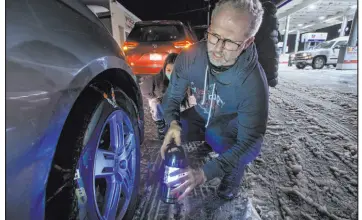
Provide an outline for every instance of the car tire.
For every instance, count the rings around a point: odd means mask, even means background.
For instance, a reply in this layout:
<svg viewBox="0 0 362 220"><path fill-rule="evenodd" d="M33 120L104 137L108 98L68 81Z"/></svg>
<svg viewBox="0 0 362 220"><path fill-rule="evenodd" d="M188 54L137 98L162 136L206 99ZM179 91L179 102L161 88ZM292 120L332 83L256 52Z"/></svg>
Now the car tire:
<svg viewBox="0 0 362 220"><path fill-rule="evenodd" d="M73 107L67 119L60 137L54 158L48 181L46 195L46 219L132 219L136 206L138 194L140 178L140 136L138 128L138 124L137 115L134 103L121 89L114 86L107 82L99 82L96 87L85 89L80 96ZM98 161L102 166L104 161L99 162L98 153L105 151L102 142L110 149L112 144L110 135L108 145L104 133L107 127L111 132L110 123L116 122L115 136L118 152L122 151L127 153L126 159L120 161L118 166L118 159L110 158L115 161L112 172L123 164L128 175L129 165L128 154L131 155L131 166L133 168L129 177L129 181L123 176L116 171L117 178L112 176L112 181L103 180L103 185L100 184L102 178L96 178L97 168ZM120 203L124 197L127 205L127 210L119 209L119 204L114 212L119 214L123 211L124 215L113 217L101 217L104 210L111 210L103 207L114 207L113 202L117 199ZM103 92L111 99L111 86L114 92L116 103L107 101ZM107 189L113 190L113 186L117 186L119 190L111 193L106 193ZM121 189L122 185L129 185L129 191ZM104 192L103 201L99 202L98 198ZM106 206L104 201L111 201L111 205ZM107 154L102 155L101 159L105 159ZM122 150L120 140L123 140ZM119 185L113 185L114 180ZM121 178L123 183L118 183ZM107 174L112 171L104 171ZM120 118L125 121L119 122ZM100 185L96 186L97 180ZM130 144L125 142L126 138ZM129 193L125 196L125 192ZM100 191L95 192L96 189Z"/></svg>
<svg viewBox="0 0 362 220"><path fill-rule="evenodd" d="M336 67L337 65L338 64L333 64L333 67Z"/></svg>
<svg viewBox="0 0 362 220"><path fill-rule="evenodd" d="M307 66L306 65L301 63L297 63L296 66L298 69L303 69Z"/></svg>
<svg viewBox="0 0 362 220"><path fill-rule="evenodd" d="M317 56L319 57L316 57L313 59L312 66L313 69L321 69L325 66L326 62L325 58L321 56Z"/></svg>

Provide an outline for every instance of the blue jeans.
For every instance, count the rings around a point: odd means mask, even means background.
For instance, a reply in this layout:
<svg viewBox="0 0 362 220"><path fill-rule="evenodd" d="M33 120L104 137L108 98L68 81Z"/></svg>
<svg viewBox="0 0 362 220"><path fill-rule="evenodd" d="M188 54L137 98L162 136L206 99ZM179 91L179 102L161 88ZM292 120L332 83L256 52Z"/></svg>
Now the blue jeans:
<svg viewBox="0 0 362 220"><path fill-rule="evenodd" d="M195 111L194 107L188 109L181 113L182 137L181 137L183 142L198 141L206 141L215 152L219 154L223 153L235 145L237 140L237 135L238 131L237 126L237 114L226 115L221 117L217 119L212 120L208 127L205 128L206 121ZM251 162L259 155L262 143L262 140L257 142L255 147L248 158L246 160L240 161L239 165L231 172L237 172L241 175L243 175L245 165Z"/></svg>
<svg viewBox="0 0 362 220"><path fill-rule="evenodd" d="M152 118L155 121L159 121L163 119L164 119L164 112L161 104L158 98L154 98L152 99L148 99L148 101Z"/></svg>

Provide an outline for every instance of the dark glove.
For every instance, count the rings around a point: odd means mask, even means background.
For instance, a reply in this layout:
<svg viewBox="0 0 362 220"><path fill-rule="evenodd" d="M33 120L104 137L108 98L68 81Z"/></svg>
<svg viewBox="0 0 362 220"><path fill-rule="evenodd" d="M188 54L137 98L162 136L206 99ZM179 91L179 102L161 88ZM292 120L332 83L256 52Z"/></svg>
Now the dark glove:
<svg viewBox="0 0 362 220"><path fill-rule="evenodd" d="M271 87L276 87L276 86L278 83L278 78L273 78L275 79L272 79L268 81L268 85Z"/></svg>

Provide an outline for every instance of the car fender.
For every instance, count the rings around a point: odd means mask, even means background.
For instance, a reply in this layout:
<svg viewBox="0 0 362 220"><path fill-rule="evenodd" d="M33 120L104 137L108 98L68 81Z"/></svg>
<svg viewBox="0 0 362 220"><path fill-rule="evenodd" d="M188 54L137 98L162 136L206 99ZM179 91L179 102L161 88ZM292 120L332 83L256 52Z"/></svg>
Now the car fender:
<svg viewBox="0 0 362 220"><path fill-rule="evenodd" d="M103 72L110 69L121 69L124 74L128 74L133 80L137 86L136 79L129 67L121 57L111 56L104 56L90 62L78 71L72 73L72 79L67 87L64 83L62 88L58 88L52 95L52 100L47 107L51 109L51 116L48 118L43 118L42 126L45 126L43 130L31 143L27 143L25 140L17 143L23 145L22 150L16 152L16 158L7 163L7 169L8 177L6 181L7 186L6 190L8 206L7 210L9 215L8 217L12 219L31 219L44 219L46 185L53 158L62 129L73 105L83 89L87 86L89 82ZM12 130L7 130L7 135L16 136L17 132L28 129L26 126L23 128L15 128ZM31 210L23 209L19 213L19 207L29 207ZM34 124L34 129L42 130L37 124ZM26 159L31 157L32 160Z"/></svg>

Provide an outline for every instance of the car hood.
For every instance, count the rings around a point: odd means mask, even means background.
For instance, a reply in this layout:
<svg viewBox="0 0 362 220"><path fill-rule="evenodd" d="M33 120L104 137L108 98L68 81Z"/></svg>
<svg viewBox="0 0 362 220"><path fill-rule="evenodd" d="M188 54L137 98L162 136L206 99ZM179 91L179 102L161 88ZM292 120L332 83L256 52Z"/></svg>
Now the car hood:
<svg viewBox="0 0 362 220"><path fill-rule="evenodd" d="M298 54L303 53L313 53L311 54L315 53L324 52L329 50L330 49L325 49L321 48L321 49L310 50L304 51L298 51Z"/></svg>

